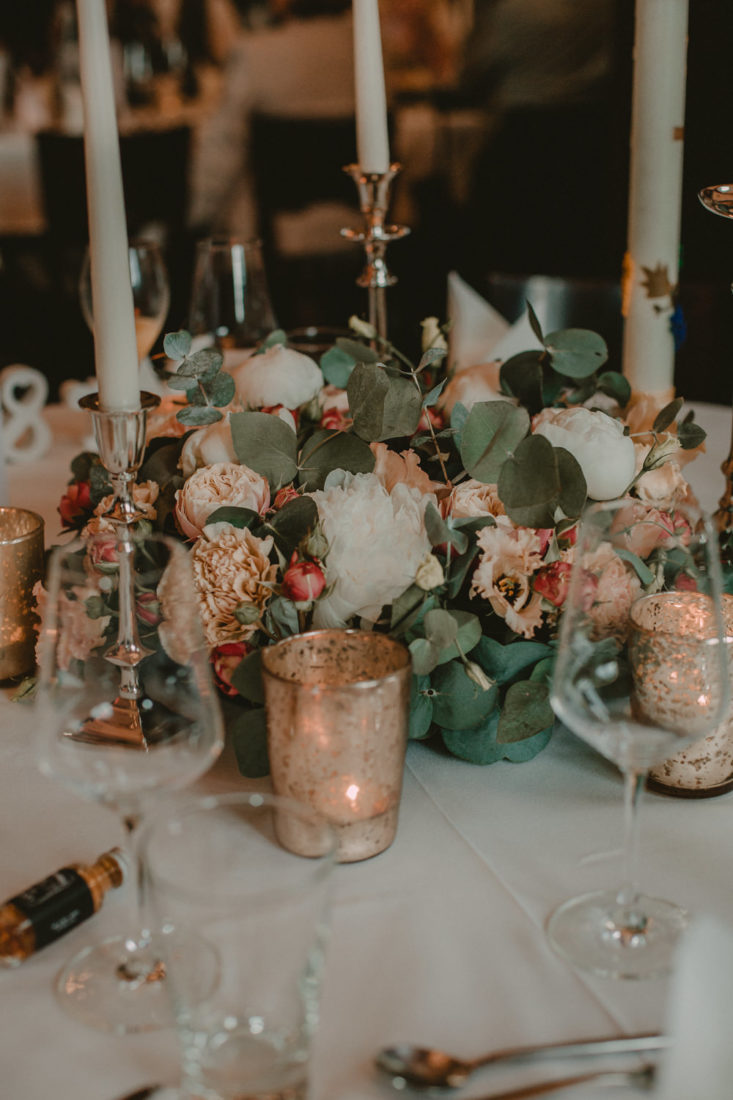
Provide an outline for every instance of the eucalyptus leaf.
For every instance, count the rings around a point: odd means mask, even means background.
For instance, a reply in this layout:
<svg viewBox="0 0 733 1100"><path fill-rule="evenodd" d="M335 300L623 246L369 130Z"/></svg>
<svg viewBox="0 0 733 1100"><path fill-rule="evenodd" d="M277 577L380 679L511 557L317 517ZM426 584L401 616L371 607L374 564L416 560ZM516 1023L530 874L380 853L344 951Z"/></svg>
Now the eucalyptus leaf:
<svg viewBox="0 0 733 1100"><path fill-rule="evenodd" d="M435 669L438 661L439 651L431 644L429 640L423 637L418 637L409 642L409 648L411 656L413 673L419 675L427 675Z"/></svg>
<svg viewBox="0 0 733 1100"><path fill-rule="evenodd" d="M450 426L454 436L456 446L460 451L463 430L469 414L469 411L464 404L457 402L452 408L450 416Z"/></svg>
<svg viewBox="0 0 733 1100"><path fill-rule="evenodd" d="M188 377L175 373L177 374L170 374L166 376L166 383L168 387L174 390L186 391L198 388L198 382L196 378L192 377Z"/></svg>
<svg viewBox="0 0 733 1100"><path fill-rule="evenodd" d="M627 378L617 370L609 370L601 374L597 380L597 390L613 398L621 408L625 408L629 401L631 396L631 387Z"/></svg>
<svg viewBox="0 0 733 1100"><path fill-rule="evenodd" d="M182 423L188 426L203 426L215 423L222 419L222 413L216 409L210 406L197 404L185 407L176 414L177 419Z"/></svg>
<svg viewBox="0 0 733 1100"><path fill-rule="evenodd" d="M354 432L369 443L411 435L417 428L422 411L422 394L411 378L388 375L384 368L374 363L357 364L348 380L347 391Z"/></svg>
<svg viewBox="0 0 733 1100"><path fill-rule="evenodd" d="M504 700L496 739L501 745L522 741L552 727L554 720L554 715L549 702L549 689L546 683L524 680L512 684L507 691Z"/></svg>
<svg viewBox="0 0 733 1100"><path fill-rule="evenodd" d="M422 739L428 735L432 723L433 713L433 705L430 681L429 676L420 676L412 675L411 698L409 715L408 738L415 740Z"/></svg>
<svg viewBox="0 0 733 1100"><path fill-rule="evenodd" d="M187 357L185 361L178 369L179 376L186 376L190 375L200 379L213 377L221 368L223 364L223 356L220 350L213 348L206 348L198 351Z"/></svg>
<svg viewBox="0 0 733 1100"><path fill-rule="evenodd" d="M283 329L275 329L263 340L257 352L263 352L274 346L279 345L286 346L288 341L287 334Z"/></svg>
<svg viewBox="0 0 733 1100"><path fill-rule="evenodd" d="M652 428L653 432L660 433L664 431L673 423L684 404L684 398L678 397L661 409L655 419Z"/></svg>
<svg viewBox="0 0 733 1100"><path fill-rule="evenodd" d="M267 733L265 712L264 708L245 711L234 720L227 723L240 773L247 778L260 778L269 774L269 761L267 747Z"/></svg>
<svg viewBox="0 0 733 1100"><path fill-rule="evenodd" d="M251 703L264 704L264 692L261 667L262 663L262 653L260 649L256 649L248 653L230 675L232 685L240 695Z"/></svg>
<svg viewBox="0 0 733 1100"><path fill-rule="evenodd" d="M342 348L335 346L326 351L320 358L320 366L326 382L341 389L345 389L356 362L353 356Z"/></svg>
<svg viewBox="0 0 733 1100"><path fill-rule="evenodd" d="M433 407L437 402L446 384L447 379L443 379L440 383L431 389L424 397L422 403L423 408Z"/></svg>
<svg viewBox="0 0 733 1100"><path fill-rule="evenodd" d="M332 432L324 429L315 432L307 441L303 447L299 458L299 482L308 492L323 488L326 478L331 471L341 469L351 473L368 473L374 469L375 457L367 443L351 432Z"/></svg>
<svg viewBox="0 0 733 1100"><path fill-rule="evenodd" d="M560 486L558 503L566 517L574 519L580 515L585 505L587 498L587 484L581 467L576 458L564 448L556 447L554 453L558 471Z"/></svg>
<svg viewBox="0 0 733 1100"><path fill-rule="evenodd" d="M526 303L530 326L534 334L540 343L544 345L544 337L541 325L534 309L530 302L528 300Z"/></svg>
<svg viewBox="0 0 733 1100"><path fill-rule="evenodd" d="M554 527L554 515L561 489L560 479L555 450L546 438L537 434L526 437L518 446L515 454L507 458L501 469L498 482L498 494L511 520L519 526L545 528Z"/></svg>
<svg viewBox="0 0 733 1100"><path fill-rule="evenodd" d="M457 633L454 641L441 651L438 663L442 664L456 657L464 656L471 652L481 638L481 626L479 618L474 613L458 609L454 609L449 612L455 620L457 625Z"/></svg>
<svg viewBox="0 0 733 1100"><path fill-rule="evenodd" d="M458 632L458 623L451 612L440 608L436 608L430 611L425 615L424 622L425 635L434 647L441 650L451 645L456 639Z"/></svg>
<svg viewBox="0 0 733 1100"><path fill-rule="evenodd" d="M468 543L468 536L444 520L433 503L429 501L426 507L424 516L426 531L432 546L452 545L460 555L466 550Z"/></svg>
<svg viewBox="0 0 733 1100"><path fill-rule="evenodd" d="M496 640L486 637L482 637L471 656L498 685L504 685L509 683L522 673L553 654L553 649L547 644L525 640L518 640L504 646Z"/></svg>
<svg viewBox="0 0 733 1100"><path fill-rule="evenodd" d="M706 437L706 433L700 425L687 421L678 426L678 438L682 449L693 449L701 445L704 441Z"/></svg>
<svg viewBox="0 0 733 1100"><path fill-rule="evenodd" d="M297 438L293 429L278 417L267 413L250 411L230 414L230 426L234 450L240 462L266 478L274 490L293 481L298 471L297 460Z"/></svg>
<svg viewBox="0 0 733 1100"><path fill-rule="evenodd" d="M392 604L390 610L390 622L391 632L396 635L404 634L414 622L419 614L423 603L426 598L426 591L413 584L408 587Z"/></svg>
<svg viewBox="0 0 733 1100"><path fill-rule="evenodd" d="M216 375L212 382L206 384L205 388L211 404L220 408L229 405L235 395L235 382L231 375L221 372Z"/></svg>
<svg viewBox="0 0 733 1100"><path fill-rule="evenodd" d="M314 500L310 497L302 496L289 501L269 519L267 526L274 533L278 546L288 558L301 542L306 539L315 527L318 521L318 510Z"/></svg>
<svg viewBox="0 0 733 1100"><path fill-rule="evenodd" d="M526 409L517 407L506 401L476 403L469 412L461 437L460 453L466 471L475 479L489 484L498 482L500 472L507 459L516 449L529 431L530 419Z"/></svg>
<svg viewBox="0 0 733 1100"><path fill-rule="evenodd" d="M424 370L427 367L445 358L447 353L447 349L437 346L433 346L426 349L422 355L417 368L419 372Z"/></svg>
<svg viewBox="0 0 733 1100"><path fill-rule="evenodd" d="M598 334L589 330L574 328L568 328L551 333L545 337L544 344L550 354L553 368L562 375L576 379L584 378L598 370L608 360L608 350L605 340Z"/></svg>
<svg viewBox="0 0 733 1100"><path fill-rule="evenodd" d="M478 765L490 765L503 760L519 762L531 759L546 747L554 731L552 726L523 741L509 744L500 744L497 740L500 711L498 706L479 727L473 729L460 731L452 730L442 730L442 739L448 751L459 758Z"/></svg>
<svg viewBox="0 0 733 1100"><path fill-rule="evenodd" d="M378 363L380 358L379 354L375 349L347 337L339 337L336 341L336 346L351 356L355 363Z"/></svg>
<svg viewBox="0 0 733 1100"><path fill-rule="evenodd" d="M500 377L503 391L515 396L533 415L543 407L543 351L527 351L516 354L503 363L500 370Z"/></svg>
<svg viewBox="0 0 733 1100"><path fill-rule="evenodd" d="M297 609L292 601L281 596L272 599L267 606L267 615L269 623L276 628L273 632L283 636L287 636L299 633L300 627Z"/></svg>
<svg viewBox="0 0 733 1100"><path fill-rule="evenodd" d="M208 516L206 524L225 523L240 529L256 526L260 521L260 516L256 511L243 507L225 505L217 508Z"/></svg>
<svg viewBox="0 0 733 1100"><path fill-rule="evenodd" d="M618 557L630 564L637 574L643 586L648 586L655 579L655 575L642 559L637 555L630 551L621 547L615 546L614 549Z"/></svg>
<svg viewBox="0 0 733 1100"><path fill-rule="evenodd" d="M190 350L192 342L191 334L185 330L180 330L175 332L166 334L164 338L163 346L166 356L173 361L178 361L184 359L188 354Z"/></svg>
<svg viewBox="0 0 733 1100"><path fill-rule="evenodd" d="M495 686L487 690L483 689L468 676L461 661L455 660L443 665L436 669L431 678L432 686L435 692L433 699L433 719L444 729L465 730L476 726L485 720L497 704L498 690Z"/></svg>

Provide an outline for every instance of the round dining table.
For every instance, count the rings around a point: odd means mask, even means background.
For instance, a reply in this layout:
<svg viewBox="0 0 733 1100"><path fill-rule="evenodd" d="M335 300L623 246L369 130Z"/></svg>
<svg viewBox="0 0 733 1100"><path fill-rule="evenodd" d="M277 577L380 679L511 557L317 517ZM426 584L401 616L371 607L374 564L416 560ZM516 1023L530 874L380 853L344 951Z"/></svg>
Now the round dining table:
<svg viewBox="0 0 733 1100"><path fill-rule="evenodd" d="M339 865L334 872L334 899L319 1031L315 1040L310 1085L311 1100L387 1100L395 1095L392 1083L373 1067L379 1048L402 1041L438 1046L460 1055L476 1055L491 1048L665 1029L670 979L633 982L596 978L577 972L551 950L544 929L549 913L567 898L621 881L622 779L616 768L578 739L560 730L540 754L529 762L475 766L413 741L408 748L398 832L392 847L368 861ZM88 1028L63 1013L53 994L54 977L72 953L119 930L132 910L131 885L109 894L99 914L3 975L4 1024L0 1036L0 1095L15 1100L115 1100L150 1082L174 1082L178 1076L177 1046L173 1029L118 1037ZM34 759L33 706L5 695L0 702L0 888L8 898L71 861L87 862L123 840L121 823L111 811L82 799L39 773ZM648 793L642 811L640 878L646 892L675 900L693 912L733 924L733 793L710 799L687 799ZM88 430L83 414L56 406L46 411L55 441L45 457L9 468L10 502L42 513L46 522L46 545L56 542L61 529L56 506L69 475L68 465ZM707 506L714 507L725 483L719 468L729 446L731 409L698 404L697 419L709 432L707 450L687 470L694 489ZM478 1097L551 1074L579 1070L579 1062L485 1069L462 1090L461 1096ZM242 778L229 748L194 788L198 792L267 788L270 780Z"/></svg>

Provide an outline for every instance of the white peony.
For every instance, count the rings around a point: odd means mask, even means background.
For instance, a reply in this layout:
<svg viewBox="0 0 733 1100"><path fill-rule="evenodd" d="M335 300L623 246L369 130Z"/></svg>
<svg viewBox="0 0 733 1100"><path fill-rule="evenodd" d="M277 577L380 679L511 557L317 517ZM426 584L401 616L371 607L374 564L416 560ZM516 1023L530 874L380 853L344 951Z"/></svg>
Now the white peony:
<svg viewBox="0 0 733 1100"><path fill-rule="evenodd" d="M324 383L320 368L310 357L278 343L262 353L251 355L238 366L229 371L235 382L237 397L244 406L257 409L282 405L289 409L296 409L312 400L319 392Z"/></svg>
<svg viewBox="0 0 733 1100"><path fill-rule="evenodd" d="M389 493L374 474L343 475L339 482L311 494L318 508L320 521L329 549L324 563L328 591L315 604L314 627L342 627L355 615L374 623L385 605L389 605L413 582L420 567L431 550L424 523L424 512L427 500L432 499L400 482Z"/></svg>
<svg viewBox="0 0 733 1100"><path fill-rule="evenodd" d="M566 409L544 409L533 421L533 433L544 436L554 447L562 447L571 453L578 462L586 479L588 495L591 499L601 501L621 496L634 478L636 462L634 444L630 436L624 435L624 427L621 422L601 412L579 407Z"/></svg>
<svg viewBox="0 0 733 1100"><path fill-rule="evenodd" d="M217 463L238 462L233 445L228 415L225 415L223 419L215 423L196 430L184 442L181 453L180 464L184 478L188 478L196 469Z"/></svg>

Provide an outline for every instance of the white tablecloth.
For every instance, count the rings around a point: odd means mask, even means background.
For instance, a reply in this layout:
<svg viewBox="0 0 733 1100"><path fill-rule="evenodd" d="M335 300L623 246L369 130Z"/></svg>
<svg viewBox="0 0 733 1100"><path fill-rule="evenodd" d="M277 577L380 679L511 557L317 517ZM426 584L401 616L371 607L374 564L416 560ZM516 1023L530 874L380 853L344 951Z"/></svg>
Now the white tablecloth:
<svg viewBox="0 0 733 1100"><path fill-rule="evenodd" d="M394 1092L372 1069L373 1054L384 1044L408 1039L468 1054L503 1045L663 1027L667 981L627 983L581 977L553 954L542 929L550 910L568 896L617 883L620 875L621 779L611 765L570 735L558 734L534 761L481 768L439 755L419 744L410 745L398 836L392 848L373 860L337 868L333 928L312 1080L312 1100L386 1100ZM113 1038L86 1029L64 1015L51 996L52 978L72 951L119 928L126 916L125 890L109 897L99 915L1 978L6 1008L0 1041L1 1095L24 1100L109 1100L145 1082L176 1079L176 1048L172 1032ZM68 861L88 860L122 839L114 814L83 802L38 774L34 765L27 709L4 701L0 703L0 890L6 898ZM732 923L733 794L710 800L680 800L650 795L644 809L642 879L647 890ZM43 462L11 471L12 501L39 510L50 520L73 446L67 438ZM693 468L695 489L712 504L723 486L718 467L727 452L731 412L701 405L698 417L712 435L709 450ZM495 1087L531 1078L527 1068L483 1073L465 1092L480 1097ZM199 787L208 790L243 786L227 752ZM47 543L57 529L49 522Z"/></svg>

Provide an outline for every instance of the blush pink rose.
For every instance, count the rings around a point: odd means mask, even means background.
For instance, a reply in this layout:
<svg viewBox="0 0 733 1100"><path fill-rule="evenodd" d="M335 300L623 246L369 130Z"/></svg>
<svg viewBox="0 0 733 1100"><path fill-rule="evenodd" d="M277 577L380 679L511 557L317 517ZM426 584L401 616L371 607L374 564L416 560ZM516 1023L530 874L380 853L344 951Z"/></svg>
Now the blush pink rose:
<svg viewBox="0 0 733 1100"><path fill-rule="evenodd" d="M187 479L182 488L176 491L174 513L176 521L182 533L189 538L194 539L199 537L213 512L219 507L228 506L247 508L262 515L270 505L270 492L267 480L248 467L237 463L226 462L200 468Z"/></svg>

